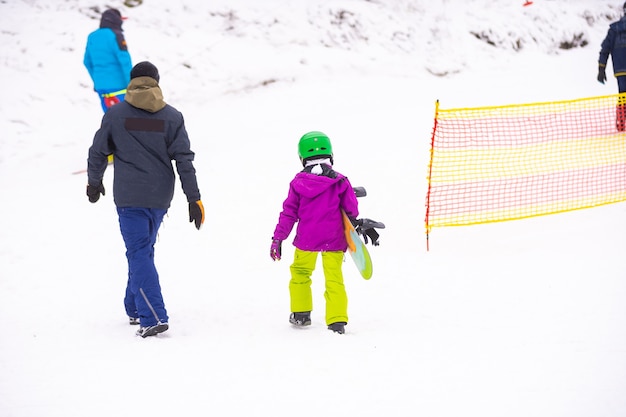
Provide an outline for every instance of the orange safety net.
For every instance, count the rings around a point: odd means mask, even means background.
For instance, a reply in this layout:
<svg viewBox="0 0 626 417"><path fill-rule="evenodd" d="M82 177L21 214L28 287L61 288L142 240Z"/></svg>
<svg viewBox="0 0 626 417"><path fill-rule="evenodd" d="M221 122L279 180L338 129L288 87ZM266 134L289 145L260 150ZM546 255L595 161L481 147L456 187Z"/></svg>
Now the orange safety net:
<svg viewBox="0 0 626 417"><path fill-rule="evenodd" d="M432 137L426 204L426 234L434 227L470 225L511 220L556 213L597 206L626 200L626 94L622 94L565 101L529 104L443 110L437 105Z"/></svg>

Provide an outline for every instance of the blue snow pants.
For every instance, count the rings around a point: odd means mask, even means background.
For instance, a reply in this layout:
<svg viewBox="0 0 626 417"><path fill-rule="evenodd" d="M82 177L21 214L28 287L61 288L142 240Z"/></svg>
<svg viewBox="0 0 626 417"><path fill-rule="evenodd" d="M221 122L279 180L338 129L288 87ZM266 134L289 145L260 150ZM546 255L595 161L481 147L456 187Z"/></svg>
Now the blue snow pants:
<svg viewBox="0 0 626 417"><path fill-rule="evenodd" d="M169 322L163 299L158 275L154 261L154 246L160 225L167 210L161 209L137 208L117 208L121 233L127 250L126 254L128 262L128 280L124 303L126 311L129 317L139 317L141 326L151 326L156 325L158 321L165 323Z"/></svg>

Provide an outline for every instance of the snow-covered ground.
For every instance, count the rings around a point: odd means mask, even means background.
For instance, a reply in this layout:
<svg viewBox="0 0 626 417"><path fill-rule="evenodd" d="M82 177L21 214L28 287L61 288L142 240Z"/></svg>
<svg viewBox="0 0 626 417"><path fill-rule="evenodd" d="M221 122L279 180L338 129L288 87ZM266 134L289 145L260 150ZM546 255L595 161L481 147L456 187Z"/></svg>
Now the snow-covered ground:
<svg viewBox="0 0 626 417"><path fill-rule="evenodd" d="M610 23L622 15L618 0L538 0L526 7L523 0L294 0L130 1L89 1L0 0L0 324L0 417L24 417L217 415L236 416L620 417L626 415L626 288L624 258L626 247L626 205L619 204L553 216L489 225L433 230L427 253L423 222L428 150L436 100L445 108L549 101L612 94L618 91L610 70L606 86L596 82L598 48ZM187 205L179 187L157 243L156 259L172 328L156 338L139 339L125 319L122 300L126 279L126 261L111 193L112 170L105 175L106 196L94 205L85 196L86 176L70 174L85 167L88 147L103 115L82 60L86 38L106 5L118 7L129 18L123 26L134 63L148 59L159 67L165 100L183 112L196 156L195 164L208 219L200 232L187 222ZM362 280L348 259L344 271L350 302L350 322L343 337L325 330L322 271L315 274L313 326L302 330L289 327L288 279L291 251L286 243L281 263L269 259L270 239L291 179L300 168L296 150L299 137L308 130L322 130L332 137L336 169L369 191L359 204L363 216L386 222L379 247L371 249L375 271L371 281Z"/></svg>

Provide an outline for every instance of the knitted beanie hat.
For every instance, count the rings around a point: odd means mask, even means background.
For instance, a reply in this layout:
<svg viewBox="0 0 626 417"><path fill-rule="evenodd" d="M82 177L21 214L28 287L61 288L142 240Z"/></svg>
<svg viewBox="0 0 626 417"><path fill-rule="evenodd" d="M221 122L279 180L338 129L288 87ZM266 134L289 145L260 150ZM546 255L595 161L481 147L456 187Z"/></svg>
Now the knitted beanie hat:
<svg viewBox="0 0 626 417"><path fill-rule="evenodd" d="M159 73L157 68L151 63L147 61L142 61L134 66L131 71L130 75L131 79L139 77L144 76L150 77L159 82Z"/></svg>

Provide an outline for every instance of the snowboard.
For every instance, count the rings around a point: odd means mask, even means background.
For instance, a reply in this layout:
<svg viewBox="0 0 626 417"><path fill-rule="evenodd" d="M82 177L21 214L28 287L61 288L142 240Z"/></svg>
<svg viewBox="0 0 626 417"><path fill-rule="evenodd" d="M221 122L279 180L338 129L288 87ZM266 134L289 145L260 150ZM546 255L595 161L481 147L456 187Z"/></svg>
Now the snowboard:
<svg viewBox="0 0 626 417"><path fill-rule="evenodd" d="M372 277L373 269L372 260L364 242L363 241L356 231L350 220L344 211L342 209L342 214L344 226L345 237L348 244L348 250L359 272L364 279L368 280Z"/></svg>

